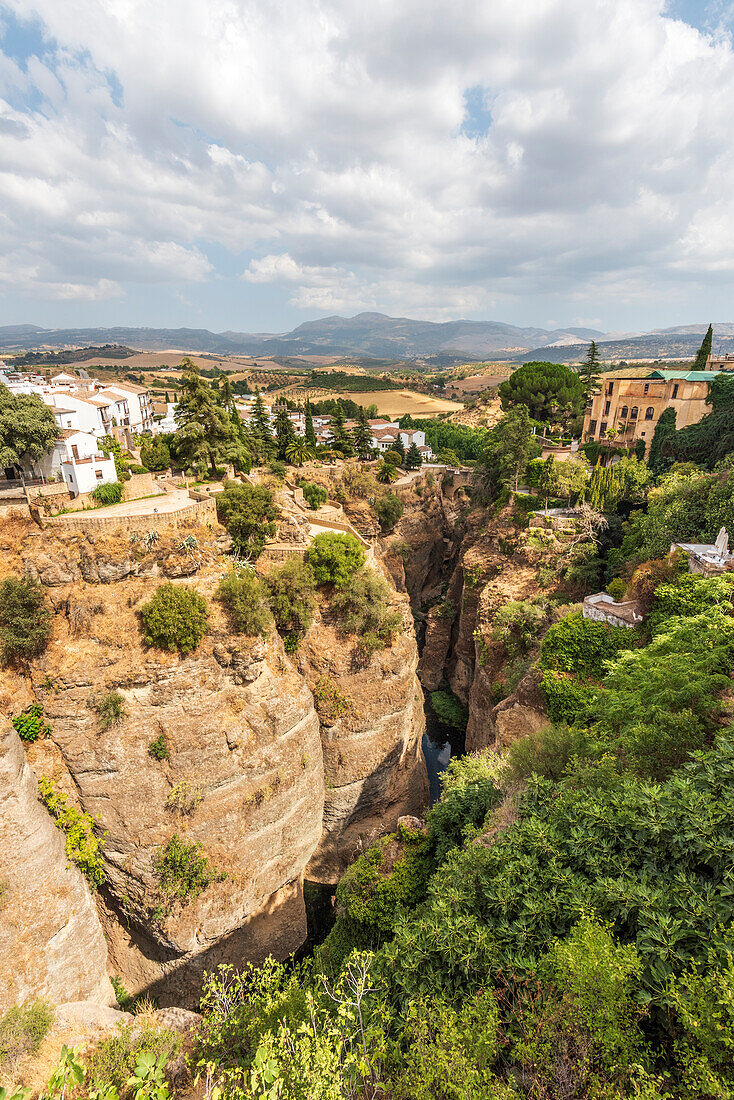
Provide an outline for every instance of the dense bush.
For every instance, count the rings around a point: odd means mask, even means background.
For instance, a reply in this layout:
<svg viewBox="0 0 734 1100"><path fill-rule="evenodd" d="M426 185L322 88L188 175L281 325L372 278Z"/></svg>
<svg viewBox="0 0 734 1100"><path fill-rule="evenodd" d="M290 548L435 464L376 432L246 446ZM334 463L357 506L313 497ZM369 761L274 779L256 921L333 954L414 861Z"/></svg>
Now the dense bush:
<svg viewBox="0 0 734 1100"><path fill-rule="evenodd" d="M51 615L41 583L30 577L8 577L0 586L0 649L4 663L8 664L29 660L39 655L47 646L51 633Z"/></svg>
<svg viewBox="0 0 734 1100"><path fill-rule="evenodd" d="M341 588L348 584L356 572L363 566L365 559L364 549L353 535L327 532L317 535L305 555L306 562L312 570L317 584L321 585L330 584L337 588Z"/></svg>
<svg viewBox="0 0 734 1100"><path fill-rule="evenodd" d="M92 496L98 506L107 506L119 503L122 499L123 491L123 485L119 482L104 483L96 487L92 492Z"/></svg>
<svg viewBox="0 0 734 1100"><path fill-rule="evenodd" d="M493 618L493 639L502 643L509 658L524 655L542 633L548 618L548 603L541 596L530 600L510 601L498 609Z"/></svg>
<svg viewBox="0 0 734 1100"><path fill-rule="evenodd" d="M272 620L268 603L268 590L264 581L251 570L232 570L220 581L214 597L225 606L234 628L237 632L251 636L265 635L271 627Z"/></svg>
<svg viewBox="0 0 734 1100"><path fill-rule="evenodd" d="M65 845L67 857L78 866L94 890L106 879L102 857L102 843L106 833L95 833L95 819L90 815L79 810L70 802L65 794L57 789L56 784L43 775L39 781L39 792L41 799L54 819L56 826L65 833Z"/></svg>
<svg viewBox="0 0 734 1100"><path fill-rule="evenodd" d="M194 900L211 884L223 880L226 876L215 869L202 851L202 846L197 842L187 843L175 832L166 845L158 850L153 858L153 868L156 873L160 892L169 902L176 901L183 903Z"/></svg>
<svg viewBox="0 0 734 1100"><path fill-rule="evenodd" d="M149 442L147 441L141 446L140 453L141 463L150 470L159 471L166 469L170 466L171 460L169 449L165 441L157 437L153 437Z"/></svg>
<svg viewBox="0 0 734 1100"><path fill-rule="evenodd" d="M50 735L52 731L50 725L44 721L42 705L35 703L24 709L21 714L12 719L12 724L22 741L29 743L36 741L39 736L44 737Z"/></svg>
<svg viewBox="0 0 734 1100"><path fill-rule="evenodd" d="M574 756L583 756L588 750L588 737L583 730L562 724L556 724L522 736L509 745L505 756L510 774L516 780L526 780L533 774L555 780L561 779Z"/></svg>
<svg viewBox="0 0 734 1100"><path fill-rule="evenodd" d="M277 567L272 568L266 578L270 608L280 634L287 638L297 639L303 636L310 626L316 607L314 575L310 567L300 558L294 558Z"/></svg>
<svg viewBox="0 0 734 1100"><path fill-rule="evenodd" d="M566 935L583 912L594 910L601 920L611 922L623 943L636 943L642 966L642 982L648 996L664 1000L667 980L695 963L726 955L734 906L728 883L734 871L734 815L730 798L734 780L734 743L725 738L716 749L700 755L660 786L623 775L611 790L579 789L569 780L556 783L543 779L531 779L519 805L520 819L504 833L500 844L469 846L452 854L430 881L427 911L411 924L400 925L385 955L393 987L403 999L419 991L452 992L480 987L501 966L524 970L535 968L556 937ZM681 843L683 837L695 836L695 844ZM670 936L675 927L683 934Z"/></svg>
<svg viewBox="0 0 734 1100"><path fill-rule="evenodd" d="M274 536L276 531L275 521L278 513L274 501L273 493L264 486L254 486L237 483L227 483L224 487L223 492L216 497L217 515L231 536L234 547L242 554L251 558L257 558L268 540Z"/></svg>
<svg viewBox="0 0 734 1100"><path fill-rule="evenodd" d="M146 644L168 651L178 651L185 656L196 648L208 629L208 609L206 600L191 588L173 584L169 582L159 587L153 597L140 609Z"/></svg>
<svg viewBox="0 0 734 1100"><path fill-rule="evenodd" d="M635 630L586 619L579 611L566 616L557 623L551 626L544 637L540 649L540 664L543 669L572 673L586 680L600 680L605 673L605 663L640 641Z"/></svg>
<svg viewBox="0 0 734 1100"><path fill-rule="evenodd" d="M497 807L502 797L498 776L497 759L493 753L487 752L452 759L448 767L441 775L441 796L431 809L428 816L428 826L434 849L435 864L441 864L451 850L458 847L480 827L484 824L487 815Z"/></svg>
<svg viewBox="0 0 734 1100"><path fill-rule="evenodd" d="M165 734L161 732L158 737L150 741L148 748L149 755L153 758L159 761L169 758L169 753L166 741Z"/></svg>
<svg viewBox="0 0 734 1100"><path fill-rule="evenodd" d="M328 498L328 491L323 487L315 483L302 480L298 482L303 491L304 498L311 510L317 510L321 505L325 504Z"/></svg>
<svg viewBox="0 0 734 1100"><path fill-rule="evenodd" d="M404 506L401 500L393 493L388 493L376 500L375 507L375 511L383 531L391 531L404 513Z"/></svg>
<svg viewBox="0 0 734 1100"><path fill-rule="evenodd" d="M332 611L337 618L340 626L345 632L365 637L372 634L380 646L389 645L404 621L399 611L390 609L390 592L387 584L383 578L368 570L364 570L355 575L348 587L335 590L331 603Z"/></svg>

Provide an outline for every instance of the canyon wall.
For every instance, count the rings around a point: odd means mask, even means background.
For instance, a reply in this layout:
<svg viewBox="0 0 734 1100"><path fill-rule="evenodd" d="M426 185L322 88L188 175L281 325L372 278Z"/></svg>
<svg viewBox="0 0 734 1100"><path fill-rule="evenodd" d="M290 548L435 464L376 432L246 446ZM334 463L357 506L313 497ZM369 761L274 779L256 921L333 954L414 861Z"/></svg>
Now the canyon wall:
<svg viewBox="0 0 734 1100"><path fill-rule="evenodd" d="M428 796L422 748L422 697L416 674L417 654L406 596L393 593L406 625L392 647L360 662L353 644L319 613L299 652L288 657L276 632L261 640L234 634L213 592L228 563L221 552L229 544L220 529L197 528L198 549L184 551L178 534L164 534L147 550L124 534L42 531L20 520L0 537L0 575L27 572L41 580L55 611L52 642L27 675L10 671L0 691L0 710L15 715L32 700L41 702L52 732L26 748L28 763L38 777L46 775L104 830L105 881L97 900L110 951L110 972L120 974L130 992L149 991L164 1004L194 1005L204 972L223 962L260 961L269 954L285 959L306 937L303 876L334 883L352 858L404 813L423 811ZM193 654L183 657L143 646L138 611L164 579L194 586L210 603L210 630ZM187 845L196 844L219 874L198 896L174 901L161 888L156 863L175 834ZM108 725L100 719L100 703L113 692L122 702L123 716ZM37 802L36 810L59 846L64 840ZM153 741L166 746L163 760L150 754ZM330 709L331 687L346 703Z"/></svg>

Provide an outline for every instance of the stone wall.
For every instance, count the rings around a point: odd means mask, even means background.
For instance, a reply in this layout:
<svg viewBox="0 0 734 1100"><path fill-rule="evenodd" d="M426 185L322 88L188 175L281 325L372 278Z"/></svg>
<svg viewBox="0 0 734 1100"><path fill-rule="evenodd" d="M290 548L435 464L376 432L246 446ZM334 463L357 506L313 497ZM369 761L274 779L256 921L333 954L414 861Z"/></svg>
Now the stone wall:
<svg viewBox="0 0 734 1100"><path fill-rule="evenodd" d="M97 513L82 512L78 514L44 518L43 522L44 526L57 526L69 531L110 531L114 530L129 533L144 533L151 530L163 531L184 528L202 524L217 524L216 505L213 497L202 500L193 501L190 505L175 511L134 516L105 516L103 508Z"/></svg>

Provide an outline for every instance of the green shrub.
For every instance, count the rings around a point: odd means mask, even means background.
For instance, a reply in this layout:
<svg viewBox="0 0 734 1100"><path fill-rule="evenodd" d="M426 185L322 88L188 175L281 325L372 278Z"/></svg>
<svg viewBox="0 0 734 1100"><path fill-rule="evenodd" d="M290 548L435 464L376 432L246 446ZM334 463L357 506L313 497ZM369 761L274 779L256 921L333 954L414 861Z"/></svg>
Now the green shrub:
<svg viewBox="0 0 734 1100"><path fill-rule="evenodd" d="M573 757L584 755L588 747L588 739L584 732L563 724L549 726L537 732L530 733L512 742L507 749L505 756L512 779L523 780L533 774L556 780L561 778Z"/></svg>
<svg viewBox="0 0 734 1100"><path fill-rule="evenodd" d="M43 775L39 781L39 792L41 799L55 820L55 824L66 834L65 848L67 857L78 866L87 879L92 889L96 889L106 879L102 857L102 845L106 832L95 834L96 821L92 816L79 810L69 802L67 796L56 788L56 784Z"/></svg>
<svg viewBox="0 0 734 1100"><path fill-rule="evenodd" d="M348 867L338 884L335 901L336 924L319 953L320 960L332 972L337 972L346 955L354 948L377 947L391 935L400 912L413 910L422 901L431 867L429 838L425 832L402 829L381 838Z"/></svg>
<svg viewBox="0 0 734 1100"><path fill-rule="evenodd" d="M216 590L215 596L226 608L234 629L239 633L254 636L267 634L272 622L268 604L268 590L266 584L251 570L239 571L231 570L220 582Z"/></svg>
<svg viewBox="0 0 734 1100"><path fill-rule="evenodd" d="M348 584L354 575L364 565L365 555L363 548L353 535L328 532L317 535L305 555L306 562L311 568L317 584L321 585L330 584L337 588L341 588Z"/></svg>
<svg viewBox="0 0 734 1100"><path fill-rule="evenodd" d="M253 559L258 557L268 540L274 536L276 531L275 521L278 513L274 501L273 493L264 486L254 486L237 483L227 483L222 493L216 496L217 515L231 536L234 547L239 552Z"/></svg>
<svg viewBox="0 0 734 1100"><path fill-rule="evenodd" d="M206 600L192 588L173 584L169 582L159 587L150 601L140 608L146 644L168 651L179 651L183 656L195 650L208 629L208 609Z"/></svg>
<svg viewBox="0 0 734 1100"><path fill-rule="evenodd" d="M567 674L545 670L542 675L541 686L546 705L548 716L552 722L573 724L587 713L590 704L595 694L594 689L588 685Z"/></svg>
<svg viewBox="0 0 734 1100"><path fill-rule="evenodd" d="M572 673L584 679L600 680L605 673L606 663L622 652L639 643L639 635L637 631L587 619L579 612L573 612L549 628L541 644L540 655L540 664L543 669Z"/></svg>
<svg viewBox="0 0 734 1100"><path fill-rule="evenodd" d="M49 736L52 731L51 726L43 720L43 709L41 704L35 703L24 709L21 714L12 719L12 724L22 741L29 743L36 741L39 736L44 737Z"/></svg>
<svg viewBox="0 0 734 1100"><path fill-rule="evenodd" d="M101 1097L107 1094L103 1090L113 1086L121 1097L132 1097L134 1093L130 1086L130 1080L141 1054L150 1053L157 1058L162 1057L165 1063L175 1058L181 1049L182 1037L179 1033L168 1028L151 1027L139 1018L135 1025L119 1025L111 1035L98 1042L84 1058L87 1068L86 1085L93 1090L100 1090L97 1095ZM163 1100L168 1094L167 1089L162 1097L153 1092L145 1092L142 1096L138 1093L138 1100Z"/></svg>
<svg viewBox="0 0 734 1100"><path fill-rule="evenodd" d="M310 626L316 607L314 575L309 566L301 559L294 558L277 567L271 569L265 580L269 594L270 609L279 632L287 638L299 640Z"/></svg>
<svg viewBox="0 0 734 1100"><path fill-rule="evenodd" d="M684 573L673 582L659 584L655 589L650 617L655 627L665 618L696 616L714 608L719 608L730 614L731 610L734 579L730 574L721 576L705 577L699 574Z"/></svg>
<svg viewBox="0 0 734 1100"><path fill-rule="evenodd" d="M359 635L364 643L369 634L377 642L376 649L390 644L402 624L402 617L400 613L391 609L389 602L390 593L387 585L383 578L368 570L364 570L355 575L347 588L338 589L334 592L331 603L332 610L338 619L341 627L346 633ZM373 644L371 638L366 648L371 649Z"/></svg>
<svg viewBox="0 0 734 1100"><path fill-rule="evenodd" d="M374 507L381 527L383 531L389 531L393 529L404 513L404 506L399 497L392 493L388 493L377 500Z"/></svg>
<svg viewBox="0 0 734 1100"><path fill-rule="evenodd" d="M468 721L468 710L450 690L441 689L431 693L431 704L437 716L445 723L459 729L465 729Z"/></svg>
<svg viewBox="0 0 734 1100"><path fill-rule="evenodd" d="M165 734L161 732L158 737L154 739L149 743L148 750L150 756L159 761L169 758L169 753L165 738Z"/></svg>
<svg viewBox="0 0 734 1100"><path fill-rule="evenodd" d="M311 510L316 510L328 500L328 493L325 488L315 483L301 480L299 484L303 490L304 498L306 502Z"/></svg>
<svg viewBox="0 0 734 1100"><path fill-rule="evenodd" d="M441 796L428 813L428 825L434 848L434 856L437 864L441 864L451 849L461 846L465 839L484 823L488 814L498 806L502 796L497 777L496 755L487 752L453 758L441 776Z"/></svg>
<svg viewBox="0 0 734 1100"><path fill-rule="evenodd" d="M149 469L145 466L137 464L133 464L130 468L131 474L141 474L149 472Z"/></svg>
<svg viewBox="0 0 734 1100"><path fill-rule="evenodd" d="M98 721L97 726L98 732L102 733L115 726L120 725L125 715L124 699L118 692L114 691L94 699L92 705L97 715Z"/></svg>
<svg viewBox="0 0 734 1100"><path fill-rule="evenodd" d="M725 1097L734 1094L734 960L730 952L719 966L707 970L698 964L693 966L670 984L668 996L676 1014L677 1032L676 1043L678 1057L682 1065L682 1093L687 1097Z"/></svg>
<svg viewBox="0 0 734 1100"><path fill-rule="evenodd" d="M18 1006L12 1006L0 1019L0 1070L7 1070L12 1074L16 1063L22 1055L36 1053L53 1023L53 1010L44 1000L37 1000Z"/></svg>
<svg viewBox="0 0 734 1100"><path fill-rule="evenodd" d="M546 599L540 597L532 600L514 601L509 602L498 609L493 618L493 638L503 644L508 657L512 658L524 655L534 643L544 628L548 618L548 607Z"/></svg>
<svg viewBox="0 0 734 1100"><path fill-rule="evenodd" d="M612 579L606 587L606 591L611 597L617 601L623 601L626 591L626 582L619 577L617 577Z"/></svg>
<svg viewBox="0 0 734 1100"><path fill-rule="evenodd" d="M37 580L29 577L9 577L0 586L0 649L4 662L8 664L30 660L40 654L46 647L51 635L51 615L42 586Z"/></svg>
<svg viewBox="0 0 734 1100"><path fill-rule="evenodd" d="M92 491L91 495L98 506L107 506L119 503L122 499L123 489L121 482L113 482L99 485Z"/></svg>
<svg viewBox="0 0 734 1100"><path fill-rule="evenodd" d="M418 998L408 1004L405 1016L407 1022L401 1037L406 1054L389 1083L390 1100L488 1100L517 1100L518 1094L489 1071L500 1048L497 1005L490 992L467 997L459 1006L441 997Z"/></svg>
<svg viewBox="0 0 734 1100"><path fill-rule="evenodd" d="M141 445L140 454L142 465L149 470L158 471L166 469L170 466L171 460L169 449L165 441L157 437Z"/></svg>
<svg viewBox="0 0 734 1100"><path fill-rule="evenodd" d="M158 878L159 888L163 896L169 901L178 901L184 904L195 899L212 883L222 881L227 875L216 870L211 864L207 856L202 854L202 845L197 842L187 843L175 832L166 846L158 850L153 859L153 867Z"/></svg>

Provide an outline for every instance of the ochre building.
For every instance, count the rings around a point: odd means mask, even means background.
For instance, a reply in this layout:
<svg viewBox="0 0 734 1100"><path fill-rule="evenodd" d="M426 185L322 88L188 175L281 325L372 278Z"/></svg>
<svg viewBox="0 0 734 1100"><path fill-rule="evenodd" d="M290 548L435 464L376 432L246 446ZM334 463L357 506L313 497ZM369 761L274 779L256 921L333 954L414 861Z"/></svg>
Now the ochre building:
<svg viewBox="0 0 734 1100"><path fill-rule="evenodd" d="M631 444L642 438L648 448L661 413L668 407L676 409L676 427L679 429L698 422L712 410L706 403L710 383L720 371L653 370L631 369L607 372L601 376L601 390L593 397L591 405L585 412L583 438L588 441L609 439L608 432L614 432L614 443Z"/></svg>

